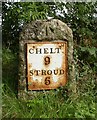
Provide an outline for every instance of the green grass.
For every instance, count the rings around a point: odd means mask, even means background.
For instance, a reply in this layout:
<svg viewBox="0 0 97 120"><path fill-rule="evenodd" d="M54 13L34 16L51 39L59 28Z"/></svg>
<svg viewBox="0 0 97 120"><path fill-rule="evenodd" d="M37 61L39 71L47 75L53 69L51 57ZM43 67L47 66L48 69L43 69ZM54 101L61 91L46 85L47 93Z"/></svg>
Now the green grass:
<svg viewBox="0 0 97 120"><path fill-rule="evenodd" d="M76 98L73 99L72 100L68 90L66 93L63 88L59 88L55 90L51 90L48 92L41 92L35 95L33 99L31 100L21 100L17 99L17 90L18 70L18 59L17 55L13 54L10 50L3 50L3 70L2 95L2 101L3 99L2 106L2 117L3 119L8 118L50 118L93 118L96 120L95 115L97 112L95 105L95 75L88 65L84 65L82 68L82 70L79 77L77 75L77 94ZM78 75L78 72L75 73ZM69 89L67 85L66 88L68 88ZM83 74L82 72L83 70Z"/></svg>
<svg viewBox="0 0 97 120"><path fill-rule="evenodd" d="M3 60L2 67L2 80L5 85L7 84L11 90L13 90L15 93L16 91L18 80L18 56L10 51L11 50L6 49L8 50L5 49L1 52L3 52L2 55L2 62Z"/></svg>

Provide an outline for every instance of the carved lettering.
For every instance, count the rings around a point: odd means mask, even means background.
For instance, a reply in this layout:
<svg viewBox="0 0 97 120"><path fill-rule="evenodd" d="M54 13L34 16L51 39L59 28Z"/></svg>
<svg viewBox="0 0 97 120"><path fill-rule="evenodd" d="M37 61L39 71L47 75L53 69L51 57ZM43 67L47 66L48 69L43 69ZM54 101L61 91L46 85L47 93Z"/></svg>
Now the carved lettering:
<svg viewBox="0 0 97 120"><path fill-rule="evenodd" d="M49 52L48 53L48 48L44 48L44 54L48 54Z"/></svg>
<svg viewBox="0 0 97 120"><path fill-rule="evenodd" d="M42 75L46 75L46 70L42 70Z"/></svg>
<svg viewBox="0 0 97 120"><path fill-rule="evenodd" d="M45 80L45 84L48 85L50 84L50 77L46 77Z"/></svg>
<svg viewBox="0 0 97 120"><path fill-rule="evenodd" d="M59 69L55 70L30 70L30 76L35 75L35 76L48 75L61 75L65 74L65 71L62 69Z"/></svg>
<svg viewBox="0 0 97 120"><path fill-rule="evenodd" d="M62 48L30 48L29 51L30 54L52 54L61 53L63 51L59 50Z"/></svg>
<svg viewBox="0 0 97 120"><path fill-rule="evenodd" d="M32 47L30 50L29 48L29 53L32 54L34 53L34 49Z"/></svg>
<svg viewBox="0 0 97 120"><path fill-rule="evenodd" d="M44 61L45 65L51 64L50 63L50 59L47 55L44 59Z"/></svg>
<svg viewBox="0 0 97 120"><path fill-rule="evenodd" d="M30 69L30 76L32 76L34 74L32 69L31 71Z"/></svg>
<svg viewBox="0 0 97 120"><path fill-rule="evenodd" d="M60 75L64 74L64 70L60 70Z"/></svg>
<svg viewBox="0 0 97 120"><path fill-rule="evenodd" d="M47 73L49 75L53 74L52 73L52 70L48 70Z"/></svg>
<svg viewBox="0 0 97 120"><path fill-rule="evenodd" d="M36 54L41 54L42 53L42 49L40 48L36 48Z"/></svg>

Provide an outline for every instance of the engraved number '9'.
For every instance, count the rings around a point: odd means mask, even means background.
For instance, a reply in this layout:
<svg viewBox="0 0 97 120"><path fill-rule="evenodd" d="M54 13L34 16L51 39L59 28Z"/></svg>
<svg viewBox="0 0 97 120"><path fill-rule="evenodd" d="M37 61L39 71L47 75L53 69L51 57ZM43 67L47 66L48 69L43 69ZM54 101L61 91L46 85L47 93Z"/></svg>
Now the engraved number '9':
<svg viewBox="0 0 97 120"><path fill-rule="evenodd" d="M46 65L50 64L50 59L47 55L44 59L44 64ZM45 84L48 85L50 84L50 77L46 77L45 80Z"/></svg>
<svg viewBox="0 0 97 120"><path fill-rule="evenodd" d="M44 61L45 65L51 64L50 63L50 58L48 56L44 58Z"/></svg>

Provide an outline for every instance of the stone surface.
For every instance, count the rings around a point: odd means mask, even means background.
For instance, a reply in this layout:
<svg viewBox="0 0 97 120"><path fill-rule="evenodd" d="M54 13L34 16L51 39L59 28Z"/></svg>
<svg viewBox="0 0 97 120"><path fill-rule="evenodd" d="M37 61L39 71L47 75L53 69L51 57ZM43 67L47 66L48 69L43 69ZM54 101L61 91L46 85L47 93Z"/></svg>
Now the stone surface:
<svg viewBox="0 0 97 120"><path fill-rule="evenodd" d="M53 19L49 21L43 20L45 21L38 20L34 22L33 20L32 22L28 24L23 27L23 30L20 37L21 40L31 40L40 41L44 41L48 40L46 41L59 40L70 40L70 38L74 37L72 36L72 32L70 28L64 23L62 21L55 19Z"/></svg>
<svg viewBox="0 0 97 120"><path fill-rule="evenodd" d="M27 86L26 81L27 83L26 77L27 79L26 72L26 43L30 42L34 42L53 41L67 41L68 47L68 81L71 81L72 85L71 84L72 91L76 92L75 79L74 65L73 52L73 36L72 31L66 24L61 21L57 19L53 19L51 20L42 20L32 21L32 22L25 25L24 26L21 33L20 32L19 45L20 50L19 53L19 62L20 60L19 69L19 77L18 94L19 98L20 98L26 99L33 98L33 95L31 94L35 93L31 91L27 91ZM74 82L74 86L73 84Z"/></svg>

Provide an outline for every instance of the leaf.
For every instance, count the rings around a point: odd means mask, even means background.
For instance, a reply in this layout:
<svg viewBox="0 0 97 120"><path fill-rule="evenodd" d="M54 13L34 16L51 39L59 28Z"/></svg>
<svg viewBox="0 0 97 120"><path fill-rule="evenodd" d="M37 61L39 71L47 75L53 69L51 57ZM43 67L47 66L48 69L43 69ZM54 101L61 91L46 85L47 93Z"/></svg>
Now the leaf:
<svg viewBox="0 0 97 120"><path fill-rule="evenodd" d="M83 52L87 50L87 48L85 47L79 47L81 48L81 52L82 50Z"/></svg>
<svg viewBox="0 0 97 120"><path fill-rule="evenodd" d="M89 53L92 55L94 55L94 57L96 57L96 53L97 49L94 47L90 47L92 48L88 48Z"/></svg>

